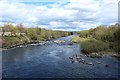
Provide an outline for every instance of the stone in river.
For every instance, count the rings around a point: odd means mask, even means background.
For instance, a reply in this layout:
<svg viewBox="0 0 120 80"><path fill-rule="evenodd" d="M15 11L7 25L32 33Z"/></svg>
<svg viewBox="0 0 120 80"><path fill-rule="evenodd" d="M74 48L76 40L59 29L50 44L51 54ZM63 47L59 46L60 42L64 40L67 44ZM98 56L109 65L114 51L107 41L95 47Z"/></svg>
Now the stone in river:
<svg viewBox="0 0 120 80"><path fill-rule="evenodd" d="M87 63L90 65L93 65L93 63L91 62Z"/></svg>
<svg viewBox="0 0 120 80"><path fill-rule="evenodd" d="M85 64L85 61L81 61L81 63Z"/></svg>
<svg viewBox="0 0 120 80"><path fill-rule="evenodd" d="M82 58L81 60L83 61L86 60Z"/></svg>
<svg viewBox="0 0 120 80"><path fill-rule="evenodd" d="M80 59L80 56L75 57L78 59Z"/></svg>
<svg viewBox="0 0 120 80"><path fill-rule="evenodd" d="M68 43L68 45L75 45L73 44L75 43L72 42Z"/></svg>
<svg viewBox="0 0 120 80"><path fill-rule="evenodd" d="M97 64L101 64L101 62L97 61Z"/></svg>
<svg viewBox="0 0 120 80"><path fill-rule="evenodd" d="M104 64L105 67L109 67L109 65L108 64Z"/></svg>
<svg viewBox="0 0 120 80"><path fill-rule="evenodd" d="M86 57L89 57L89 55L86 55Z"/></svg>
<svg viewBox="0 0 120 80"><path fill-rule="evenodd" d="M71 61L72 64L74 61Z"/></svg>
<svg viewBox="0 0 120 80"><path fill-rule="evenodd" d="M76 59L74 62L78 62Z"/></svg>
<svg viewBox="0 0 120 80"><path fill-rule="evenodd" d="M82 61L79 60L78 62L80 63Z"/></svg>
<svg viewBox="0 0 120 80"><path fill-rule="evenodd" d="M73 57L69 57L69 59L73 59Z"/></svg>

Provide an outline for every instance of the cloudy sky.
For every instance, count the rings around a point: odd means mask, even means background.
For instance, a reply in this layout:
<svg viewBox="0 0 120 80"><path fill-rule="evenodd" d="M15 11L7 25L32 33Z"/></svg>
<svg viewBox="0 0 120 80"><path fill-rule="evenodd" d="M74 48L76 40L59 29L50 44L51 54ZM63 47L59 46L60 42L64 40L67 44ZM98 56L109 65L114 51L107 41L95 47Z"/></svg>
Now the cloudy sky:
<svg viewBox="0 0 120 80"><path fill-rule="evenodd" d="M11 22L15 24L20 23L22 23L28 27L34 26L38 26L42 28L44 28L56 30L76 31L92 28L93 28L99 25L108 25L116 23L118 19L118 1L120 0L1 0L0 3L0 24L4 23L5 22Z"/></svg>

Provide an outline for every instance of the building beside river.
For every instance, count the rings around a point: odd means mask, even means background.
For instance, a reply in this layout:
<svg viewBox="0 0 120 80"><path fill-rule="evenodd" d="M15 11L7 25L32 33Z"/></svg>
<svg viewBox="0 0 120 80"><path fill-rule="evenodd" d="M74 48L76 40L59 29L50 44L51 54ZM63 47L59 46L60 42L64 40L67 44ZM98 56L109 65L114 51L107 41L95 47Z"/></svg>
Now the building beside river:
<svg viewBox="0 0 120 80"><path fill-rule="evenodd" d="M3 31L3 27L0 27L0 36L16 36L25 35L25 33L16 32L16 33L11 32L7 32Z"/></svg>

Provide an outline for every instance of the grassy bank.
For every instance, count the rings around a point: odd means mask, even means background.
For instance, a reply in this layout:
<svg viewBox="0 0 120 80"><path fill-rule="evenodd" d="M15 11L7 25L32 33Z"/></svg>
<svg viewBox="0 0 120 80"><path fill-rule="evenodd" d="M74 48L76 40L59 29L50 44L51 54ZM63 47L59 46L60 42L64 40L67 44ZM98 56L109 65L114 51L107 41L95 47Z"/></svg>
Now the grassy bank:
<svg viewBox="0 0 120 80"><path fill-rule="evenodd" d="M109 44L99 40L97 40L93 38L82 38L78 36L76 36L72 38L72 41L76 43L80 43L82 49L82 53L83 52L87 54L93 53L94 52L105 51L109 51Z"/></svg>
<svg viewBox="0 0 120 80"><path fill-rule="evenodd" d="M21 24L13 25L11 23L8 23L4 24L2 27L1 25L2 34L1 32L2 42L2 48L8 48L14 45L25 43L29 42L40 41L44 41L49 40L60 37L71 35L71 32L63 31L57 31L45 29L37 27L26 28L26 27Z"/></svg>
<svg viewBox="0 0 120 80"><path fill-rule="evenodd" d="M79 36L75 36L70 40L73 41L75 43L80 43L81 47L82 50L80 50L84 53L89 54L96 52L105 52L103 51L108 52L114 52L120 54L120 47L119 42L120 44L120 37L119 32L120 34L120 29L119 29L117 24L113 25L112 25L108 27L106 26L99 26L93 29L85 30L79 32L78 35Z"/></svg>

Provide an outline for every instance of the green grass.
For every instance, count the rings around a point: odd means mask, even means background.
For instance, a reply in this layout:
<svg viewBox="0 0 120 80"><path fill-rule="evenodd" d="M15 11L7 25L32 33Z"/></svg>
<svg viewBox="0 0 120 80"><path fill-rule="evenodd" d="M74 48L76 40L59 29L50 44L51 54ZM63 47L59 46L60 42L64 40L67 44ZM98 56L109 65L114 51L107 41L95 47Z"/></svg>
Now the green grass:
<svg viewBox="0 0 120 80"><path fill-rule="evenodd" d="M80 43L81 47L83 53L89 54L94 52L105 51L109 49L109 44L99 40L97 40L93 38L81 38L78 36L76 36L71 39L71 40L76 43Z"/></svg>
<svg viewBox="0 0 120 80"><path fill-rule="evenodd" d="M105 51L109 49L109 44L101 41L95 40L87 40L89 41L85 41L81 42L81 47L83 52L89 54L94 52Z"/></svg>
<svg viewBox="0 0 120 80"><path fill-rule="evenodd" d="M89 41L91 39L89 38L82 38L78 36L73 36L75 37L72 37L71 41L73 41L75 43L80 43L85 41Z"/></svg>
<svg viewBox="0 0 120 80"><path fill-rule="evenodd" d="M18 36L20 37L13 36L9 36L7 37L3 37L2 39L3 43L2 41L2 46L3 48L7 48L13 45L27 42L28 41L28 37L24 36Z"/></svg>
<svg viewBox="0 0 120 80"><path fill-rule="evenodd" d="M9 47L14 44L18 43L19 39L18 37L5 37L1 38L3 39L2 47Z"/></svg>

